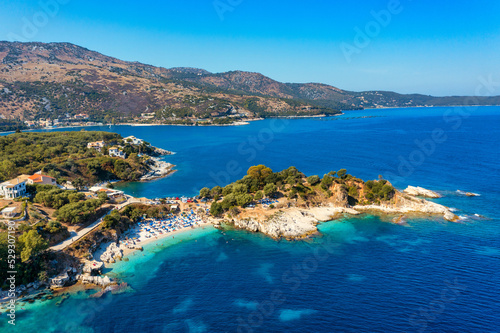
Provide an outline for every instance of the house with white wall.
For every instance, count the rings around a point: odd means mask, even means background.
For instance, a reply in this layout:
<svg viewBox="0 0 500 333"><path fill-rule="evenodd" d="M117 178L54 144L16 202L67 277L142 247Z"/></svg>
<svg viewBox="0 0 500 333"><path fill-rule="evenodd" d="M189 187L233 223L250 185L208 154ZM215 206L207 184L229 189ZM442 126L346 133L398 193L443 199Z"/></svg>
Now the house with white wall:
<svg viewBox="0 0 500 333"><path fill-rule="evenodd" d="M87 148L90 149L94 149L100 152L101 152L102 148L105 146L105 142L103 141L99 141L95 142L90 142L87 144Z"/></svg>
<svg viewBox="0 0 500 333"><path fill-rule="evenodd" d="M23 175L0 184L0 195L7 199L12 199L24 196L26 195L26 190L27 176Z"/></svg>
<svg viewBox="0 0 500 333"><path fill-rule="evenodd" d="M123 140L125 143L129 143L135 145L142 145L144 142L144 140L137 138L134 136L130 136L123 139Z"/></svg>
<svg viewBox="0 0 500 333"><path fill-rule="evenodd" d="M117 157L125 159L126 157L126 153L119 147L110 147L108 150L109 156L113 157Z"/></svg>

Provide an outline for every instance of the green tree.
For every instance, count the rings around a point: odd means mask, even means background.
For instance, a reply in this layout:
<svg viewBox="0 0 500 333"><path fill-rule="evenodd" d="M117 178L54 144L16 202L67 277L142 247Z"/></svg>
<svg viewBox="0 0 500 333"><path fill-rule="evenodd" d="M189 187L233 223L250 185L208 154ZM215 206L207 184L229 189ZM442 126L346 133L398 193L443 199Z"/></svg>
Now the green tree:
<svg viewBox="0 0 500 333"><path fill-rule="evenodd" d="M263 191L264 193L267 197L271 197L274 196L277 191L277 189L276 185L272 184L266 184L264 187Z"/></svg>
<svg viewBox="0 0 500 333"><path fill-rule="evenodd" d="M321 181L321 186L324 190L328 190L333 183L333 177L327 174L326 174Z"/></svg>
<svg viewBox="0 0 500 333"><path fill-rule="evenodd" d="M237 204L242 207L244 207L249 204L253 201L253 197L249 194L240 194L236 196Z"/></svg>
<svg viewBox="0 0 500 333"><path fill-rule="evenodd" d="M131 220L135 222L140 221L138 220L142 217L142 213L139 209L135 208L137 209L132 210L130 217Z"/></svg>
<svg viewBox="0 0 500 333"><path fill-rule="evenodd" d="M345 179L347 175L347 170L345 169L339 169L341 170L337 171L337 176L342 179Z"/></svg>
<svg viewBox="0 0 500 333"><path fill-rule="evenodd" d="M222 195L225 196L226 196L231 193L232 193L233 189L232 190L233 186L234 185L230 184L226 186L225 186L222 191Z"/></svg>
<svg viewBox="0 0 500 333"><path fill-rule="evenodd" d="M248 169L247 174L249 176L256 180L261 184L263 183L264 179L265 179L273 173L273 172L270 168L265 166L265 165L260 164L262 165L253 166Z"/></svg>
<svg viewBox="0 0 500 333"><path fill-rule="evenodd" d="M69 193L68 198L70 203L78 202L85 199L85 194L83 193L74 192L70 192L70 195Z"/></svg>
<svg viewBox="0 0 500 333"><path fill-rule="evenodd" d="M16 165L10 160L5 160L0 163L0 174L1 180L7 180L13 178L14 176L17 172Z"/></svg>
<svg viewBox="0 0 500 333"><path fill-rule="evenodd" d="M226 210L227 210L236 205L237 203L235 195L232 193L224 197L223 201L221 203L223 209Z"/></svg>
<svg viewBox="0 0 500 333"><path fill-rule="evenodd" d="M21 252L21 258L22 262L26 262L32 257L37 255L48 247L48 243L44 240L42 236L38 234L36 230L30 230L19 237L18 241Z"/></svg>
<svg viewBox="0 0 500 333"><path fill-rule="evenodd" d="M218 186L213 187L210 191L210 194L213 198L220 197L220 195L221 195L223 191L222 187Z"/></svg>
<svg viewBox="0 0 500 333"><path fill-rule="evenodd" d="M91 174L91 175L95 176L99 175L102 171L102 167L100 162L98 160L94 160L94 159L87 162L87 168Z"/></svg>
<svg viewBox="0 0 500 333"><path fill-rule="evenodd" d="M105 203L108 199L109 199L107 194L105 192L102 192L98 193L98 199L102 202L101 204Z"/></svg>
<svg viewBox="0 0 500 333"><path fill-rule="evenodd" d="M199 193L199 197L202 198L206 198L210 196L210 189L207 187L205 187L201 189Z"/></svg>
<svg viewBox="0 0 500 333"><path fill-rule="evenodd" d="M105 229L111 229L117 226L119 223L121 219L121 217L120 213L116 210L115 210L110 213L111 214L106 215L103 219L102 227Z"/></svg>
<svg viewBox="0 0 500 333"><path fill-rule="evenodd" d="M210 209L210 214L215 217L216 217L220 216L223 212L223 209L221 203L215 202L213 202Z"/></svg>
<svg viewBox="0 0 500 333"><path fill-rule="evenodd" d="M72 183L73 186L79 191L83 189L85 187L86 183L84 179L80 177L77 177Z"/></svg>
<svg viewBox="0 0 500 333"><path fill-rule="evenodd" d="M0 284L2 284L5 280L7 277L7 271L9 271L7 257L8 259L8 233L6 232L1 232L0 235L0 259L1 257L0 264Z"/></svg>
<svg viewBox="0 0 500 333"><path fill-rule="evenodd" d="M354 186L349 187L349 191L348 192L349 196L356 198L358 197L358 190L357 186L353 185Z"/></svg>
<svg viewBox="0 0 500 333"><path fill-rule="evenodd" d="M38 280L42 282L47 282L49 278L47 272L48 271L41 271L38 275Z"/></svg>
<svg viewBox="0 0 500 333"><path fill-rule="evenodd" d="M261 200L263 197L263 192L261 191L259 191L255 193L254 199L257 200Z"/></svg>
<svg viewBox="0 0 500 333"><path fill-rule="evenodd" d="M234 195L245 194L248 192L248 188L247 185L243 184L235 184L233 187L232 192Z"/></svg>
<svg viewBox="0 0 500 333"><path fill-rule="evenodd" d="M307 182L311 185L313 185L313 186L317 184L321 181L320 177L317 175L313 175L307 178Z"/></svg>
<svg viewBox="0 0 500 333"><path fill-rule="evenodd" d="M381 194L385 200L390 199L394 193L394 189L391 185L387 184L384 184L381 190Z"/></svg>

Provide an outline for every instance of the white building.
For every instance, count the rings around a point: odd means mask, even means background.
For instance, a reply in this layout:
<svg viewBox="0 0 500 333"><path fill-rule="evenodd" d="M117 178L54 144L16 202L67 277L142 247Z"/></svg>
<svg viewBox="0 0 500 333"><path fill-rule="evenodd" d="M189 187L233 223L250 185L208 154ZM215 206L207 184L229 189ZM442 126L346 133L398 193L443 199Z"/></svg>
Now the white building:
<svg viewBox="0 0 500 333"><path fill-rule="evenodd" d="M135 136L130 136L123 139L123 141L127 143L130 143L134 145L142 145L144 142L144 140L136 138Z"/></svg>
<svg viewBox="0 0 500 333"><path fill-rule="evenodd" d="M102 148L105 146L105 142L103 141L99 141L95 142L90 142L87 144L87 148L90 149L94 149L100 152L101 152Z"/></svg>
<svg viewBox="0 0 500 333"><path fill-rule="evenodd" d="M7 207L1 211L2 216L5 218L11 218L17 215L16 208L17 207Z"/></svg>
<svg viewBox="0 0 500 333"><path fill-rule="evenodd" d="M12 199L26 195L26 181L27 177L20 176L20 177L4 182L0 184L0 195L2 195L6 198L8 199Z"/></svg>
<svg viewBox="0 0 500 333"><path fill-rule="evenodd" d="M113 157L126 158L126 154L121 148L117 147L110 147L108 151L110 156Z"/></svg>

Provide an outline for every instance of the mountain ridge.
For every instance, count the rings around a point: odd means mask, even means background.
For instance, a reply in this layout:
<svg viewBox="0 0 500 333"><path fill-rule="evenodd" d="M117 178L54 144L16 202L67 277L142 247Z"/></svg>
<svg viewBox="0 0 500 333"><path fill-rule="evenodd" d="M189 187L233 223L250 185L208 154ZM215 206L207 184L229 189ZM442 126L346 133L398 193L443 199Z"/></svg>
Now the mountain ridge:
<svg viewBox="0 0 500 333"><path fill-rule="evenodd" d="M68 121L77 114L87 114L91 120L106 122L120 122L143 121L162 123L204 124L209 123L229 123L243 119L283 116L335 115L341 111L368 108L459 105L466 105L467 97L455 96L439 97L417 94L401 94L383 91L352 92L322 83L282 83L260 73L235 70L221 73L212 73L204 69L189 67L164 68L135 61L124 61L71 43L11 42L0 41L0 122L25 121L44 119L58 119ZM500 96L474 98L475 105L500 105ZM146 120L140 117L146 113L150 115Z"/></svg>

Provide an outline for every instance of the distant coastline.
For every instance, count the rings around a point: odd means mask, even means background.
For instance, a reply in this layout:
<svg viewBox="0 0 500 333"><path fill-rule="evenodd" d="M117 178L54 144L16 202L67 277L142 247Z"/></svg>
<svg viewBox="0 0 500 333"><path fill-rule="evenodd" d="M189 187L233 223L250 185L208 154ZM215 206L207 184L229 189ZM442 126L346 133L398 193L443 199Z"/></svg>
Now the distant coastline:
<svg viewBox="0 0 500 333"><path fill-rule="evenodd" d="M251 122L269 119L300 119L334 117L342 116L352 112L357 112L377 110L405 109L436 108L444 108L463 107L467 108L488 107L495 107L500 106L500 104L494 104L490 105L454 105L432 106L408 106L386 107L365 107L364 109L354 110L341 110L341 113L337 114L304 115L300 116L275 116L263 118L251 118L226 124L185 124L153 123L145 123L135 122L125 123L109 124L99 123L83 124L72 126L60 126L22 129L21 131L49 131L75 128L96 127L130 126L133 127L171 126L190 127L216 127L239 126L249 125ZM15 131L0 131L0 135L7 135L17 132Z"/></svg>

